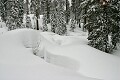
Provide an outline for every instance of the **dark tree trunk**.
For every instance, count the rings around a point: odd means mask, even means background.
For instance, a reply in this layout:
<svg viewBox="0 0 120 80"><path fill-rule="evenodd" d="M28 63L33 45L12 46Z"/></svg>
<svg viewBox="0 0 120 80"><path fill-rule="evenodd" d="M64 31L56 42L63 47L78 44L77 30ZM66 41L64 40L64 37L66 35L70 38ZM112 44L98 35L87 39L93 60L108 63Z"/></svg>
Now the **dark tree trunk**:
<svg viewBox="0 0 120 80"><path fill-rule="evenodd" d="M37 17L36 22L36 29L39 30L39 20L38 22L39 14L39 10L38 9L40 8L36 9L36 19Z"/></svg>
<svg viewBox="0 0 120 80"><path fill-rule="evenodd" d="M86 16L84 19L84 23L85 25L87 21L86 20ZM85 9L85 13L83 14L87 14L87 9Z"/></svg>
<svg viewBox="0 0 120 80"><path fill-rule="evenodd" d="M68 10L67 5L67 0L66 1L66 22L68 25L68 21L67 10Z"/></svg>
<svg viewBox="0 0 120 80"><path fill-rule="evenodd" d="M50 12L49 14L50 10L49 8L50 6L48 0L47 1L46 5L47 3L47 23L50 23L49 16Z"/></svg>
<svg viewBox="0 0 120 80"><path fill-rule="evenodd" d="M36 22L37 28L35 29L39 30L39 22L37 17Z"/></svg>
<svg viewBox="0 0 120 80"><path fill-rule="evenodd" d="M87 18L85 16L84 21L84 26L87 22ZM87 9L85 9L84 14L87 14ZM83 31L87 30L85 29L87 28L83 26Z"/></svg>
<svg viewBox="0 0 120 80"><path fill-rule="evenodd" d="M29 0L26 0L26 12L27 16L29 13L29 9L28 4L29 6Z"/></svg>
<svg viewBox="0 0 120 80"><path fill-rule="evenodd" d="M79 21L79 28L81 28L80 18Z"/></svg>

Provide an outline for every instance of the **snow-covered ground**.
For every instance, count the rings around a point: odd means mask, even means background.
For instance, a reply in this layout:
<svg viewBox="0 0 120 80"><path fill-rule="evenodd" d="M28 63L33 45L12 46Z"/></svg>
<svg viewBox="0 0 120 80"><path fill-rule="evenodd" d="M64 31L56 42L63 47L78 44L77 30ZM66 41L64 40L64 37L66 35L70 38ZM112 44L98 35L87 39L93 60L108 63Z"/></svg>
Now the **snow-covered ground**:
<svg viewBox="0 0 120 80"><path fill-rule="evenodd" d="M46 62L42 59L34 55L33 55L31 47L34 47L35 41L39 40L39 32L29 29L19 29L17 30L9 31L6 33L0 36L0 80L67 80L98 80L96 79L85 77L78 73L61 67L50 64ZM25 48L28 47L30 48Z"/></svg>
<svg viewBox="0 0 120 80"><path fill-rule="evenodd" d="M41 57L42 54L42 58L44 55L45 60L50 63L57 65L74 70L86 76L87 76L100 79L107 80L120 80L120 57L116 56L117 55L108 54L93 48L87 45L87 42L86 37L84 33L82 35L78 35L78 33L71 34L77 36L60 36L56 34L52 34L47 32L43 33L41 33L41 36L44 37L44 41L43 39L41 42L42 45L39 47L40 51L43 50L41 55L41 53L36 54ZM49 41L49 45L45 45L48 44L48 40ZM120 52L120 51L118 52L119 54ZM54 46L53 44L54 42Z"/></svg>
<svg viewBox="0 0 120 80"><path fill-rule="evenodd" d="M88 41L87 40L87 33L82 31L78 28L74 30L76 31L74 32L67 31L67 36L61 36L51 32L43 32L37 31L30 29L20 29L9 31L7 33L7 29L4 24L3 21L0 25L2 25L2 28L0 28L0 80L67 80L65 79L74 80L96 80L100 79L105 80L120 80L120 49L116 50L114 54L108 54L93 48L87 45ZM33 28L35 25L35 21L33 17L35 15L30 15L30 16ZM42 16L40 16L39 23L40 21L39 26L42 27ZM33 55L33 50L35 53L38 56ZM39 57L44 57L44 60ZM50 24L48 24L48 25L50 29Z"/></svg>

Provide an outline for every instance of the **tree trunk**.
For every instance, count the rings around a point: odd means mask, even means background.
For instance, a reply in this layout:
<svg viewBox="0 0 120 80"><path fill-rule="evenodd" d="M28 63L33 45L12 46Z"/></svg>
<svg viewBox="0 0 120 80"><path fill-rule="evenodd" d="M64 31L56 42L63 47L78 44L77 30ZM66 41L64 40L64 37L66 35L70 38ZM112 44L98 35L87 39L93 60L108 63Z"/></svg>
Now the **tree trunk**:
<svg viewBox="0 0 120 80"><path fill-rule="evenodd" d="M26 0L26 13L28 16L29 12L29 0Z"/></svg>
<svg viewBox="0 0 120 80"><path fill-rule="evenodd" d="M66 1L66 16L65 14L66 18L66 22L68 25L68 20L67 9L68 11L67 6L67 0Z"/></svg>
<svg viewBox="0 0 120 80"><path fill-rule="evenodd" d="M86 29L84 26L87 22L87 18L85 16L84 20L83 31L87 30ZM85 9L84 14L87 14L87 9Z"/></svg>
<svg viewBox="0 0 120 80"><path fill-rule="evenodd" d="M79 21L79 28L81 28L80 18Z"/></svg>
<svg viewBox="0 0 120 80"><path fill-rule="evenodd" d="M39 30L39 22L37 17L36 22L36 26L37 28L35 29Z"/></svg>

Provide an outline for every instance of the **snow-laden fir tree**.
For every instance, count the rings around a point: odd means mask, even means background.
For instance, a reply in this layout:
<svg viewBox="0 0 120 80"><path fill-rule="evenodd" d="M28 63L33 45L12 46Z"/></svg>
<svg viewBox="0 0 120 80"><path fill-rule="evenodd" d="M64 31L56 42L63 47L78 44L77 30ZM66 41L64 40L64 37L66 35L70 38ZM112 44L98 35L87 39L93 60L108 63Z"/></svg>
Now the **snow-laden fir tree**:
<svg viewBox="0 0 120 80"><path fill-rule="evenodd" d="M75 27L76 29L75 24L75 15L72 15L71 24L70 31L74 32Z"/></svg>
<svg viewBox="0 0 120 80"><path fill-rule="evenodd" d="M41 3L41 9L43 16L45 12L47 15L46 14L47 19L47 23L50 23L50 10L51 4L51 0L42 0Z"/></svg>
<svg viewBox="0 0 120 80"><path fill-rule="evenodd" d="M81 17L79 16L81 16L80 3L84 0L71 0L71 5L72 3L71 8L72 14L70 14L75 16L75 20L78 25L79 23L79 27L81 27L80 23ZM82 10L83 10L83 9L82 8Z"/></svg>
<svg viewBox="0 0 120 80"><path fill-rule="evenodd" d="M75 0L71 0L71 5L72 3L71 8L71 24L70 31L73 31L74 32L76 21L76 7L75 9L76 5L75 2L77 1Z"/></svg>
<svg viewBox="0 0 120 80"><path fill-rule="evenodd" d="M6 22L7 12L6 13L7 9L7 4L6 4L8 0L0 0L0 13L1 19L5 22Z"/></svg>
<svg viewBox="0 0 120 80"><path fill-rule="evenodd" d="M17 20L18 18L17 23L17 27L20 28L21 28L21 24L23 23L23 19L24 11L24 0L18 0L17 4L18 2L18 16Z"/></svg>
<svg viewBox="0 0 120 80"><path fill-rule="evenodd" d="M70 20L70 4L69 0L66 0L66 8L65 12L66 24L68 24Z"/></svg>
<svg viewBox="0 0 120 80"><path fill-rule="evenodd" d="M53 3L54 1L56 8L52 11L55 11L54 14L50 15L53 17L51 17L51 20L57 20L54 22L56 22L54 26L56 27L54 27L55 29L55 33L56 33L60 35L64 35L65 34L67 30L66 26L65 13L65 7L64 9L65 5L65 1L63 0L54 0ZM54 19L52 19L52 18L56 18ZM54 23L50 24L53 25L53 24ZM52 22L54 21L50 21ZM53 28L53 27L52 26L52 28Z"/></svg>
<svg viewBox="0 0 120 80"><path fill-rule="evenodd" d="M51 31L55 33L55 29L57 26L56 20L56 16L57 8L56 9L57 4L56 0L55 0L51 3L50 14L50 19L51 27Z"/></svg>
<svg viewBox="0 0 120 80"><path fill-rule="evenodd" d="M35 15L36 19L36 29L39 30L39 23L38 19L40 18L40 0L31 0L31 2L30 9L31 7Z"/></svg>
<svg viewBox="0 0 120 80"><path fill-rule="evenodd" d="M49 22L50 24L50 6L51 0L42 0L41 3L41 7L43 8L41 8L43 12L43 29L41 30L46 31L48 30L47 25Z"/></svg>
<svg viewBox="0 0 120 80"><path fill-rule="evenodd" d="M117 3L120 1L116 1L116 3L116 4L114 4L113 5L114 0L113 1L107 0L98 0L100 1L92 0L86 0L89 2L82 2L87 4L85 5L88 5L87 12L87 13L83 16L86 17L88 21L85 25L87 27L89 34L88 36L89 44L90 45L93 47L105 52L109 53L112 52L113 48L113 46L115 47L118 40L115 40L119 37L118 33L120 29L119 28L119 23L118 25L120 17L118 6L117 5L115 5L120 3ZM115 38L113 39L112 40L112 44L109 42L109 38L107 37L112 36L112 38L114 34L118 36L113 37ZM111 34L113 35L110 35Z"/></svg>
<svg viewBox="0 0 120 80"><path fill-rule="evenodd" d="M0 2L5 5L2 5L3 8L4 9L2 13L3 13L2 16L3 21L5 21L10 31L12 29L20 28L22 23L23 17L23 4L24 0L8 0L6 1L2 1Z"/></svg>
<svg viewBox="0 0 120 80"><path fill-rule="evenodd" d="M57 20L57 24L56 33L60 35L61 35L65 34L67 30L66 25L66 23L64 11L64 6L65 2L61 0L59 2L58 0L57 13L57 17L56 15Z"/></svg>
<svg viewBox="0 0 120 80"><path fill-rule="evenodd" d="M120 1L118 0L111 0L111 4L113 9L112 9L114 14L111 15L111 16L114 20L115 21L114 25L116 26L112 27L112 34L111 37L114 50L115 49L118 47L116 45L119 41L120 43Z"/></svg>
<svg viewBox="0 0 120 80"><path fill-rule="evenodd" d="M48 14L44 13L43 18L43 24L42 22L43 26L42 29L43 31L47 31L48 30L47 23L47 15Z"/></svg>

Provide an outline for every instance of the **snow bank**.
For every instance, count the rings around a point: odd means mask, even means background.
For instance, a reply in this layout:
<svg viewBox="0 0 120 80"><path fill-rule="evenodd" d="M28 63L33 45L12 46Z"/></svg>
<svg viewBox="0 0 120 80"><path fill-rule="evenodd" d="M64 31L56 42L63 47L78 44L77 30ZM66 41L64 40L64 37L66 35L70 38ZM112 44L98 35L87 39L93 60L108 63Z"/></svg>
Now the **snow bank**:
<svg viewBox="0 0 120 80"><path fill-rule="evenodd" d="M54 35L50 35L49 33L45 33L41 35L48 41L51 43L56 43L54 46L51 44L50 45L46 47L44 45L44 54L43 54L47 62L55 64L61 66L77 71L82 74L86 76L92 77L105 80L120 80L120 75L119 77L120 71L120 58L113 55L108 54L93 48L87 45L86 36L64 36ZM48 37L49 35L49 39Z"/></svg>
<svg viewBox="0 0 120 80"><path fill-rule="evenodd" d="M65 69L64 68L49 64L50 63L47 63L42 59L38 57L33 55L32 50L31 48L25 48L28 47L33 47L34 41L35 41L39 38L38 34L40 33L38 32L33 30L27 29L20 29L16 30L13 30L6 33L1 36L0 37L0 70L0 80L98 80L96 79L85 77L75 72ZM27 43L28 43L32 44L30 45L23 44L27 42L25 41L28 41ZM31 40L29 41L27 40ZM46 44L47 46L47 43Z"/></svg>

